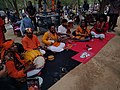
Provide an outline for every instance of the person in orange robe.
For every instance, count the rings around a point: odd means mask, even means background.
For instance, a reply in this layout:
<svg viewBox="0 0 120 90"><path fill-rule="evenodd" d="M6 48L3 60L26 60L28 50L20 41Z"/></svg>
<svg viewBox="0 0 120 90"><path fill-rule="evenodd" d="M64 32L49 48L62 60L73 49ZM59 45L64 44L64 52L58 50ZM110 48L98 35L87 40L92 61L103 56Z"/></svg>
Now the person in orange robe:
<svg viewBox="0 0 120 90"><path fill-rule="evenodd" d="M43 54L45 54L45 51L40 48L40 42L37 37L37 36L33 34L33 32L31 28L27 28L26 30L26 34L24 38L23 36L22 43L22 44L25 50L28 51L36 49L40 49L38 50Z"/></svg>
<svg viewBox="0 0 120 90"><path fill-rule="evenodd" d="M4 29L4 22L0 16L0 48L5 39L4 32L3 33Z"/></svg>
<svg viewBox="0 0 120 90"><path fill-rule="evenodd" d="M2 45L4 49L1 50L5 53L3 53L3 57L1 58L3 58L2 62L5 62L5 65L7 70L8 76L16 81L17 84L18 82L20 86L18 88L21 90L27 90L27 87L24 87L26 86L26 78L25 80L27 71L35 67L34 66L33 64L29 65L29 62L25 62L27 61L21 59L19 54L17 52L17 46L15 45L13 40L9 40L4 43ZM22 89L23 87L25 88L23 89Z"/></svg>
<svg viewBox="0 0 120 90"><path fill-rule="evenodd" d="M76 30L72 33L74 37L75 38L81 40L88 40L90 36L90 29L88 29L87 24L88 23L84 20L82 20L81 23L82 24L78 26Z"/></svg>
<svg viewBox="0 0 120 90"><path fill-rule="evenodd" d="M54 52L60 52L64 50L65 45L66 44L59 41L58 40L59 38L55 30L55 28L54 24L52 24L48 26L49 31L48 31L44 34L42 38L42 42L46 45L48 50L50 50Z"/></svg>

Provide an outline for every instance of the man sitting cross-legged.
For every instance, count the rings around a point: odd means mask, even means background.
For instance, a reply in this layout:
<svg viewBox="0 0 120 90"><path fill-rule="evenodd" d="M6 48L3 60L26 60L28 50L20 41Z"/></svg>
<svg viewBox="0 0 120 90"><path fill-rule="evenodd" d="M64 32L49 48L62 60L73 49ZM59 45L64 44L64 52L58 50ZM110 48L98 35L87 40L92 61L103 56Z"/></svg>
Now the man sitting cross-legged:
<svg viewBox="0 0 120 90"><path fill-rule="evenodd" d="M59 41L58 42L59 38L56 32L54 24L50 24L52 25L49 25L48 29L50 30L48 31L44 34L44 35L42 39L42 41L46 46L47 44L47 49L48 49L54 52L60 52L64 50L65 44L66 43L63 43Z"/></svg>
<svg viewBox="0 0 120 90"><path fill-rule="evenodd" d="M82 24L78 26L76 30L72 33L74 37L75 38L79 40L80 41L86 41L90 40L90 31L87 26L87 22L84 20L82 20L81 23Z"/></svg>
<svg viewBox="0 0 120 90"><path fill-rule="evenodd" d="M105 34L108 30L109 29L109 25L107 21L107 16L103 14L101 15L100 15L99 19L94 26L91 32L91 35L96 38L104 39L105 38Z"/></svg>
<svg viewBox="0 0 120 90"><path fill-rule="evenodd" d="M42 54L45 54L45 51L40 49L40 43L36 35L34 35L32 29L31 28L27 28L26 30L26 34L24 38L22 40L22 44L25 50L27 51L37 49L39 49Z"/></svg>

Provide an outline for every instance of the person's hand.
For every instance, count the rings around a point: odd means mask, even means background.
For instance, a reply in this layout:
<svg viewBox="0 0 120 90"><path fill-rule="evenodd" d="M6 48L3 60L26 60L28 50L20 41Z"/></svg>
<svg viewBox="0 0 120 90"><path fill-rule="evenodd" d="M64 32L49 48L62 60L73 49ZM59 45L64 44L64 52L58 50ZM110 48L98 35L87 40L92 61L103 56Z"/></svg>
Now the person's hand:
<svg viewBox="0 0 120 90"><path fill-rule="evenodd" d="M33 63L31 64L26 67L25 66L24 73L25 73L30 70L35 68L35 65Z"/></svg>
<svg viewBox="0 0 120 90"><path fill-rule="evenodd" d="M53 45L53 43L52 41L50 45Z"/></svg>

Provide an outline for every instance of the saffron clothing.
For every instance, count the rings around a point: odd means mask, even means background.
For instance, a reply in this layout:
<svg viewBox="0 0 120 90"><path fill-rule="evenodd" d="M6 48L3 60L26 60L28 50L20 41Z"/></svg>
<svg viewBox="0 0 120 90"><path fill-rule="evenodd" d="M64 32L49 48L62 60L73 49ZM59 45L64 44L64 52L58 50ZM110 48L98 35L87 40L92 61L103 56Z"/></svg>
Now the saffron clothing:
<svg viewBox="0 0 120 90"><path fill-rule="evenodd" d="M33 35L32 39L28 38L27 35L22 39L22 44L24 48L24 49L28 51L28 50L32 50L38 48L40 45L40 43L36 35Z"/></svg>
<svg viewBox="0 0 120 90"><path fill-rule="evenodd" d="M42 39L42 42L46 45L48 46L52 44L53 42L49 40L57 40L58 39L58 35L56 34L57 33L53 34L48 31L48 32L45 33Z"/></svg>
<svg viewBox="0 0 120 90"><path fill-rule="evenodd" d="M17 64L13 61L15 60L8 60L6 63L6 67L8 71L8 75L13 78L17 79L21 78L26 77L26 75L23 70L25 68L23 68L20 70L17 69L19 66L15 65ZM20 59L20 56L16 53L15 52L15 56L17 60L20 60L18 61L22 64L20 65L25 65L25 61ZM17 66L17 68L15 67ZM14 59L15 59L15 58L14 57Z"/></svg>
<svg viewBox="0 0 120 90"><path fill-rule="evenodd" d="M47 49L48 49L54 52L60 52L64 50L65 44L60 42L57 42L58 38L58 36L55 32L55 34L53 34L48 31L48 32L45 33L42 39L42 41L46 46L47 44Z"/></svg>
<svg viewBox="0 0 120 90"><path fill-rule="evenodd" d="M4 54L6 50L7 50L11 47L14 42L15 41L12 40L8 41L2 44L1 57L0 58L3 59Z"/></svg>
<svg viewBox="0 0 120 90"><path fill-rule="evenodd" d="M79 26L78 26L75 32L76 34L75 38L76 37L78 39L83 40L90 35L90 30L87 28L84 29L84 30Z"/></svg>

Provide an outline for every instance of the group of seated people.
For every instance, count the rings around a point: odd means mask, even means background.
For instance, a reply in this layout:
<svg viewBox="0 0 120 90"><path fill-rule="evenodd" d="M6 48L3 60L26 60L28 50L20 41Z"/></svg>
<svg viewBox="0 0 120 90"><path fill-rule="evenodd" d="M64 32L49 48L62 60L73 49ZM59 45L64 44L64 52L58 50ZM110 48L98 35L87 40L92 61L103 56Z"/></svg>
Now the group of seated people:
<svg viewBox="0 0 120 90"><path fill-rule="evenodd" d="M3 43L2 48L3 46L1 53L1 62L4 64L0 65L4 67L2 67L2 70L0 66L0 81L2 83L0 86L0 90L8 90L4 88L10 87L9 90L22 90L27 90L27 82L26 84L27 73L28 71L35 68L35 64L33 63L27 62L29 61L24 60L24 56L23 54L18 52L18 49L13 40L7 40ZM107 31L109 27L107 20L106 22L106 17L105 15L101 15L99 19L91 30L87 27L87 22L84 20L81 21L81 25L78 25L77 29L71 33L70 30L70 29L67 24L67 20L65 19L62 20L62 24L58 27L58 31L55 30L55 26L56 25L52 24L48 26L48 31L43 35L42 40L46 48L47 49L53 52L60 52L64 50L66 44L64 40L67 40L63 38L69 37L71 39L81 41L87 41L91 39L92 38L97 38L104 39ZM41 54L41 56L45 56L43 55L48 51L43 50L37 36L33 34L33 30L31 28L27 28L26 31L26 35L22 38L22 42L21 40L24 50L24 52L32 50L38 50ZM3 79L3 78L7 78L7 81ZM7 82L8 83L4 85L5 82ZM68 34L68 30L69 28L69 32ZM2 88L4 89L1 89ZM11 88L13 89L10 89Z"/></svg>

